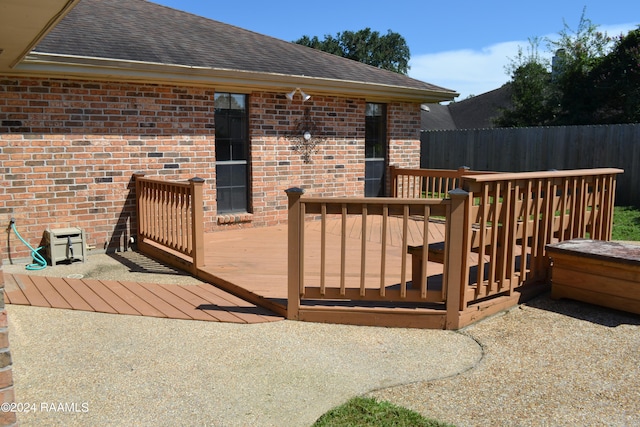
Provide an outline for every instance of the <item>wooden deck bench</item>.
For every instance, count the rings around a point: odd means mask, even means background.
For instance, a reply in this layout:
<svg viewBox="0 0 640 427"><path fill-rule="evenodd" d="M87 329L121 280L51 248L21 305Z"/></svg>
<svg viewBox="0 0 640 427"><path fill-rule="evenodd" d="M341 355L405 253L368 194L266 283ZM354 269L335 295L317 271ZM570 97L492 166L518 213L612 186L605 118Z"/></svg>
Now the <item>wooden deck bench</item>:
<svg viewBox="0 0 640 427"><path fill-rule="evenodd" d="M547 250L552 262L552 299L567 298L629 312L640 314L640 245L628 244L616 242L582 239L575 239L547 245Z"/></svg>

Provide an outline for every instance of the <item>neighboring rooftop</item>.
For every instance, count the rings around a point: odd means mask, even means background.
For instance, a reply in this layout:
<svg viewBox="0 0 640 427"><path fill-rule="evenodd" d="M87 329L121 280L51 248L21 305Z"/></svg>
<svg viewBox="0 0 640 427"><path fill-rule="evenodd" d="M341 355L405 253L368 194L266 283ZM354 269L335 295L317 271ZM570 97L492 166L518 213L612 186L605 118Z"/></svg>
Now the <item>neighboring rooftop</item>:
<svg viewBox="0 0 640 427"><path fill-rule="evenodd" d="M422 129L426 130L482 129L495 127L493 121L500 113L500 109L511 107L511 90L509 84L505 84L501 88L457 102L453 102L448 105L434 104L428 104L429 111L422 110Z"/></svg>

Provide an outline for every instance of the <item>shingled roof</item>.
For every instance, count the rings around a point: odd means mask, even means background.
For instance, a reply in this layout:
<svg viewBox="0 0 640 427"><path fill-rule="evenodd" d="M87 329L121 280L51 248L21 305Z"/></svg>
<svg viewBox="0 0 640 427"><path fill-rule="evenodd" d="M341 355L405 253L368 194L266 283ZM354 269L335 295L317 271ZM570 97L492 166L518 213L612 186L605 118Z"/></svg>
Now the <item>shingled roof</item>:
<svg viewBox="0 0 640 427"><path fill-rule="evenodd" d="M500 110L512 108L511 93L511 85L508 83L497 89L460 101L452 103L448 105L430 104L428 111L422 111L422 131L437 130L487 129L495 127L494 121L500 114Z"/></svg>
<svg viewBox="0 0 640 427"><path fill-rule="evenodd" d="M118 61L116 68L126 62L131 62L127 67L141 69L150 64L179 67L188 70L232 71L262 75L264 80L277 76L286 76L309 80L319 80L324 85L349 82L397 89L425 99L430 98L453 99L457 94L453 91L395 73L223 23L142 0L82 0L37 46L26 62L41 60L52 61L52 57L66 57L67 64L76 61L87 64L88 59Z"/></svg>

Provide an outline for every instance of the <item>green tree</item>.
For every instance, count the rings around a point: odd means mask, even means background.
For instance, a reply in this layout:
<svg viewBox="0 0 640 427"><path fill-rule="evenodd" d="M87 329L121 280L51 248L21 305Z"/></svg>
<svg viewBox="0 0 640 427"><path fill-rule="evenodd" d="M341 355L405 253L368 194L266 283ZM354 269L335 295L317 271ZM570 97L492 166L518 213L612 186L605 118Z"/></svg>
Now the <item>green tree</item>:
<svg viewBox="0 0 640 427"><path fill-rule="evenodd" d="M338 32L336 36L326 35L323 41L316 36L310 37L306 35L295 41L295 43L361 62L373 66L407 75L409 68L408 64L410 57L410 51L404 38L399 34L388 30L387 34L382 35L377 31L372 31L369 27L355 32L351 31Z"/></svg>
<svg viewBox="0 0 640 427"><path fill-rule="evenodd" d="M613 50L601 61L597 64L590 73L590 77L593 90L593 96L596 106L593 117L595 123L640 123L640 27L616 39Z"/></svg>
<svg viewBox="0 0 640 427"><path fill-rule="evenodd" d="M493 123L499 127L513 127L542 126L552 121L556 112L553 106L554 91L551 82L552 75L548 70L548 61L542 58L539 52L540 38L529 39L530 45L526 53L520 47L516 57L512 59L506 68L511 77L510 85L512 106L510 108L501 110L500 115Z"/></svg>
<svg viewBox="0 0 640 427"><path fill-rule="evenodd" d="M612 38L605 33L598 31L597 26L585 16L586 11L584 8L577 29L572 30L565 21L563 30L559 34L559 39L549 41L549 47L556 52L557 60L554 83L558 87L560 112L555 119L555 124L564 125L580 125L594 123L594 111L598 108L598 104L594 97L594 88L591 73L605 57L611 48Z"/></svg>

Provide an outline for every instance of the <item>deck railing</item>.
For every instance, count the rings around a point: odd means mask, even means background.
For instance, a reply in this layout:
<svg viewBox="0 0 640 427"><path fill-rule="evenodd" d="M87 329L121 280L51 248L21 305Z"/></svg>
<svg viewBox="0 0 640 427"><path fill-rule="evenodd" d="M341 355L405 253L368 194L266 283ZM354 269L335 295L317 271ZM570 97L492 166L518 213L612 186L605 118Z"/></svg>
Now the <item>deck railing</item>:
<svg viewBox="0 0 640 427"><path fill-rule="evenodd" d="M449 191L460 187L461 181L463 177L468 175L491 174L495 172L488 172L472 171L467 167L461 167L456 170L428 169L407 169L401 168L391 165L389 168L389 174L391 182L391 197L398 198L427 198L442 199L448 196Z"/></svg>
<svg viewBox="0 0 640 427"><path fill-rule="evenodd" d="M137 217L137 242L139 249L145 252L154 252L154 256L159 256L172 264L187 265L189 270L195 273L204 263L203 202L203 188L204 180L195 177L187 182L170 182L158 179L146 178L141 174L135 174ZM166 251L160 252L154 251L155 246L162 247ZM180 262L180 255L187 257L186 264ZM170 256L172 250L179 256ZM152 241L156 246L149 244Z"/></svg>
<svg viewBox="0 0 640 427"><path fill-rule="evenodd" d="M459 257L453 256L447 266L451 271L443 270L441 265L423 263L421 273L426 279L419 284L411 283L411 266L406 249L409 244L421 245L426 253L434 224L430 221L431 217L443 217L446 224L463 221L465 198L439 199L345 198L328 198L304 197L302 189L287 189L289 200L289 222L288 277L289 283L288 318L298 319L302 301L322 300L375 301L379 303L414 303L438 307L441 312L440 327L444 327L445 305L445 276L457 273L461 267ZM319 221L321 240L319 249L308 247L305 243L305 221ZM346 247L357 241L360 246L355 259L348 258ZM359 239L349 240L347 234L355 234ZM399 262L388 261L392 254ZM336 227L337 231L330 231L329 227ZM354 217L358 217L359 221L350 221ZM453 307L457 316L457 303ZM377 235L372 235L372 230L376 230ZM355 224L359 229L353 230Z"/></svg>
<svg viewBox="0 0 640 427"><path fill-rule="evenodd" d="M590 169L580 170L497 174L465 177L461 186L468 194L466 223L464 228L463 253L475 252L479 253L477 265L466 266L472 273L460 285L465 290L460 306L462 310L472 301L504 293L510 296L516 288L532 283L548 282L550 265L546 251L546 244L576 238L590 238L600 240L611 240L616 175L624 171L617 169Z"/></svg>
<svg viewBox="0 0 640 427"><path fill-rule="evenodd" d="M432 191L416 181L404 180L420 191L403 198L354 198L338 199L307 197L298 189L289 190L289 318L298 318L305 300L341 300L359 301L432 303L434 310L446 311L446 321L443 327L456 329L492 311L486 308L492 304L495 309L515 304L514 290L523 292L547 283L549 264L545 248L547 244L568 239L585 237L603 240L610 240L616 179L619 169L592 169L584 170L525 173L489 173L469 175L464 171L449 171L440 180L455 179L460 188L452 189L446 184ZM439 244L441 268L437 269L431 259L429 238L433 217L445 218L445 241ZM400 265L394 270L387 265L384 255L393 250L407 251L409 245L422 261L419 267L412 265L412 275L418 277L408 285L407 256L402 254ZM345 259L350 216L360 216L361 241L360 258L353 260ZM305 219L320 220L322 241L320 249L307 248L304 243ZM392 221L398 221L401 230L399 248L394 248L385 240ZM376 221L380 223L381 234L377 251L370 247L369 224ZM415 220L420 231L418 241L409 242L411 220ZM337 217L340 224L334 237L326 230L331 217ZM368 263L380 265L378 274L366 274ZM433 194L447 192L448 199L424 198L426 194ZM395 176L411 176L415 170L395 170ZM328 273L326 265L339 265L338 271ZM418 177L433 176L435 172L430 171ZM338 257L330 264L326 261L330 256Z"/></svg>

